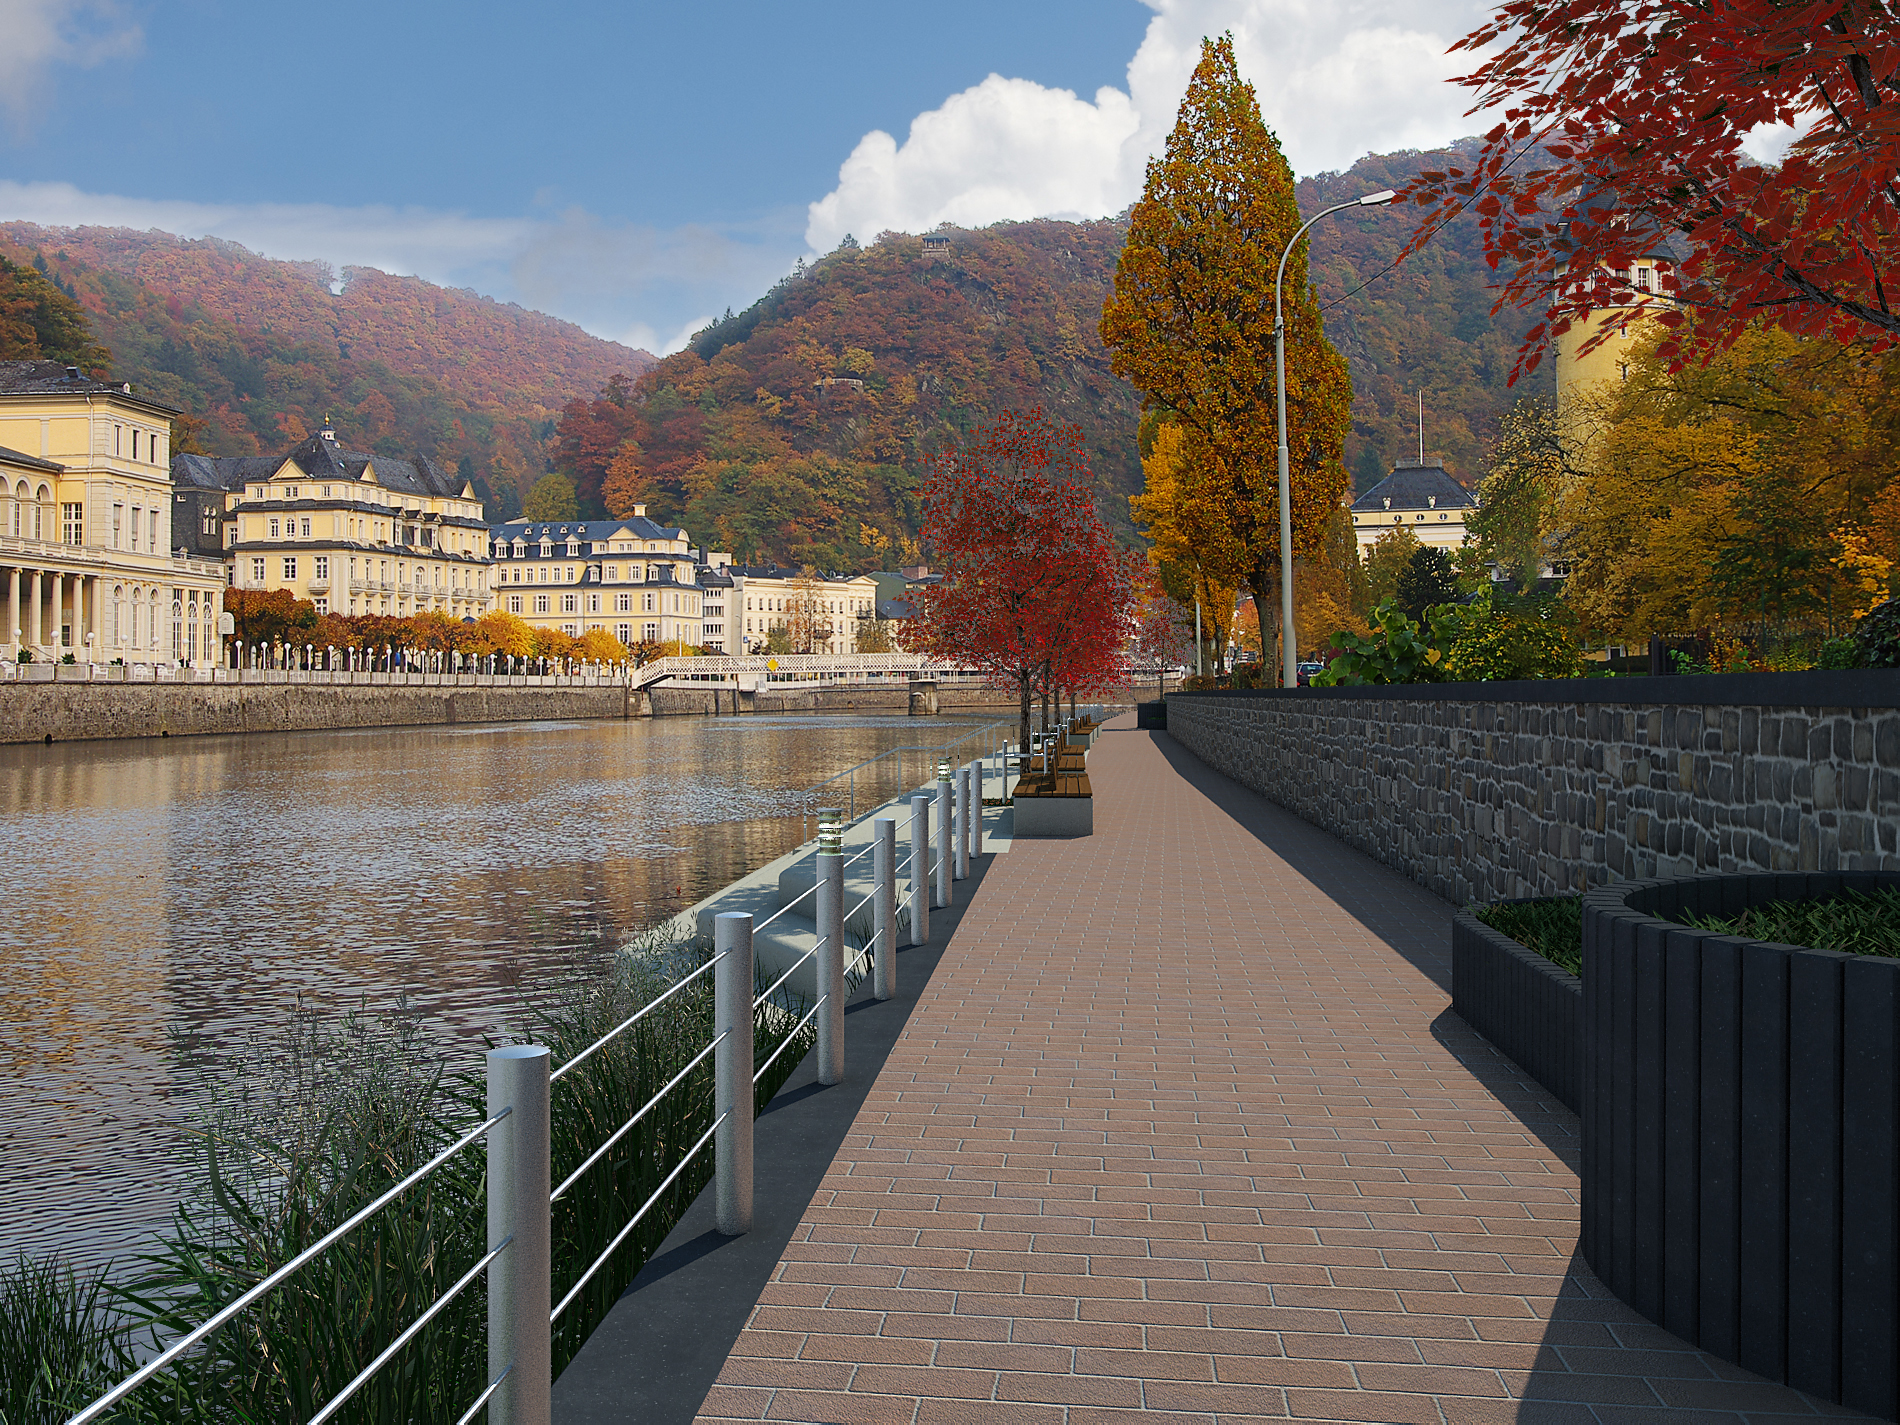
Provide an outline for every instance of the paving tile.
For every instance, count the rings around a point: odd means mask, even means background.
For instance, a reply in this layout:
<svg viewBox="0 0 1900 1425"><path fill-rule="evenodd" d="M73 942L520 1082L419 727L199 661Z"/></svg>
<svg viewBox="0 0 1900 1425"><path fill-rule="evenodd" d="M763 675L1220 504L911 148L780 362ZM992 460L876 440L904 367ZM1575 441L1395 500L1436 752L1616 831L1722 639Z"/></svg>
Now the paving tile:
<svg viewBox="0 0 1900 1425"><path fill-rule="evenodd" d="M1750 1425L1841 1413L1706 1356L1646 1322L1604 1290L1578 1259L1578 1121L1448 1012L1449 904L1204 767L1165 736L1113 724L1090 753L1096 834L1080 841L1020 841L992 864L701 1412L701 1419L933 1425L1225 1425L1285 1419L1447 1425Z"/></svg>

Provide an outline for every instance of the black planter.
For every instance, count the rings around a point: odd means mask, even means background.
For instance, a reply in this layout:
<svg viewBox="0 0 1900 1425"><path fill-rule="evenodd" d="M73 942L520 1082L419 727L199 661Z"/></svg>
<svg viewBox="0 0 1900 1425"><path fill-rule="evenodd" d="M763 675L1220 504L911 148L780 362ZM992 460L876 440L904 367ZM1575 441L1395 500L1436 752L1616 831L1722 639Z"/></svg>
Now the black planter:
<svg viewBox="0 0 1900 1425"><path fill-rule="evenodd" d="M1576 1113L1582 1110L1582 999L1579 978L1465 911L1453 921L1452 1007L1456 1013Z"/></svg>
<svg viewBox="0 0 1900 1425"><path fill-rule="evenodd" d="M1163 699L1136 703L1137 728L1165 730L1167 726L1167 702Z"/></svg>
<svg viewBox="0 0 1900 1425"><path fill-rule="evenodd" d="M1762 1376L1887 1419L1900 1405L1900 962L1713 935L1676 922L1681 914L1732 916L1754 904L1900 886L1900 873L1721 876L1621 884L1587 893L1584 900L1582 1253L1604 1283L1638 1311L1677 1335Z"/></svg>

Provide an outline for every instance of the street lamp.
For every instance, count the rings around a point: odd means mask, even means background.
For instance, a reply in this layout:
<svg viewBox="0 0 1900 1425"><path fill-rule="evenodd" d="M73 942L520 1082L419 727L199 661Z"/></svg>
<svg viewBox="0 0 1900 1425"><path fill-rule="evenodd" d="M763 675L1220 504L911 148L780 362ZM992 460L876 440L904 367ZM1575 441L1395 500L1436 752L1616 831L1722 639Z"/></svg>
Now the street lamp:
<svg viewBox="0 0 1900 1425"><path fill-rule="evenodd" d="M1283 686L1292 688L1298 685L1297 650L1294 623L1293 575L1291 551L1291 508L1286 406L1285 356L1285 329L1282 311L1281 287L1287 260L1300 238L1322 218L1351 207L1388 205L1398 195L1392 190L1383 190L1328 208L1306 221L1288 243L1279 261L1275 282L1275 329L1278 445L1278 498L1283 664Z"/></svg>

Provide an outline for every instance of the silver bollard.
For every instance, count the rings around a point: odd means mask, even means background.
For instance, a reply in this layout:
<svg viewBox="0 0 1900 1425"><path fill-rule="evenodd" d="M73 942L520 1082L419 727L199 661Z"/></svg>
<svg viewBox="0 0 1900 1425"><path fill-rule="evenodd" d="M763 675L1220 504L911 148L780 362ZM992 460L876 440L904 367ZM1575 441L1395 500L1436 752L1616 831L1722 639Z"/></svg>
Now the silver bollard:
<svg viewBox="0 0 1900 1425"><path fill-rule="evenodd" d="M820 823L819 850L815 860L817 888L816 929L821 941L816 956L816 986L821 999L817 1011L819 1083L829 1086L842 1082L844 1070L844 883L841 825L835 821Z"/></svg>
<svg viewBox="0 0 1900 1425"><path fill-rule="evenodd" d="M952 904L951 884L954 866L954 851L952 818L954 794L949 761L939 760L936 788L936 840L938 844L938 856L936 868L936 907L947 908Z"/></svg>
<svg viewBox="0 0 1900 1425"><path fill-rule="evenodd" d="M929 821L931 800L927 794L917 794L911 798L911 840L909 901L911 914L911 945L926 945L929 940L929 863L930 839Z"/></svg>
<svg viewBox="0 0 1900 1425"><path fill-rule="evenodd" d="M725 1236L736 1236L750 1231L753 1223L754 1074L755 1046L753 993L754 989L753 916L745 913L724 913L714 916L715 944L715 1035L725 1036L714 1052L715 1080L715 1113L725 1115L716 1133L716 1230Z"/></svg>
<svg viewBox="0 0 1900 1425"><path fill-rule="evenodd" d="M487 1237L489 1251L510 1238L508 1247L489 1265L489 1379L508 1373L487 1407L493 1425L549 1425L551 1414L550 1052L541 1045L514 1045L490 1050L486 1055L488 1117L511 1110L488 1134Z"/></svg>
<svg viewBox="0 0 1900 1425"><path fill-rule="evenodd" d="M873 904L876 941L874 956L874 996L880 1001L892 999L896 991L896 933L895 842L896 823L894 819L880 818L873 822L873 870L875 893Z"/></svg>

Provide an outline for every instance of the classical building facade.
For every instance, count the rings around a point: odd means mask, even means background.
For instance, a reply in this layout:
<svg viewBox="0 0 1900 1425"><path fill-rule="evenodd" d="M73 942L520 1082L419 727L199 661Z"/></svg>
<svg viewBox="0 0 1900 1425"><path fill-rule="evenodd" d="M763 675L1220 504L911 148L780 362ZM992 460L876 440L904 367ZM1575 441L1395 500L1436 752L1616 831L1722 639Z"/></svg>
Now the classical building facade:
<svg viewBox="0 0 1900 1425"><path fill-rule="evenodd" d="M858 652L858 636L861 624L878 618L878 584L869 574L853 576L817 573L807 577L798 569L773 565L735 566L731 571L734 595L728 625L737 624L736 635L742 642L736 652L764 651L774 629L782 629L791 638L794 652L804 652L806 641L814 653L847 654Z"/></svg>
<svg viewBox="0 0 1900 1425"><path fill-rule="evenodd" d="M0 602L0 642L14 659L26 648L34 658L91 662L218 662L221 650L217 628L225 580L223 563L178 551L171 542L173 493L167 469L173 408L135 395L129 383L99 381L54 361L0 361Z"/></svg>
<svg viewBox="0 0 1900 1425"><path fill-rule="evenodd" d="M1408 527L1421 544L1451 550L1460 547L1467 536L1466 518L1477 510L1478 501L1436 460L1428 462L1401 460L1387 477L1348 505L1361 558L1380 537L1396 526Z"/></svg>
<svg viewBox="0 0 1900 1425"><path fill-rule="evenodd" d="M514 521L489 528L498 606L538 628L556 629L576 637L599 627L627 645L681 641L695 647L707 642L708 607L724 607L717 583L702 587L701 575L710 567L682 528L661 525L645 516L645 506L635 506L635 514L623 520Z"/></svg>
<svg viewBox="0 0 1900 1425"><path fill-rule="evenodd" d="M327 427L274 460L179 455L171 466L185 528L176 537L204 541L216 518L233 588L288 591L324 613L402 617L433 611L458 619L478 617L493 606L488 533L481 503L469 483L420 454L407 459L345 450Z"/></svg>

